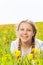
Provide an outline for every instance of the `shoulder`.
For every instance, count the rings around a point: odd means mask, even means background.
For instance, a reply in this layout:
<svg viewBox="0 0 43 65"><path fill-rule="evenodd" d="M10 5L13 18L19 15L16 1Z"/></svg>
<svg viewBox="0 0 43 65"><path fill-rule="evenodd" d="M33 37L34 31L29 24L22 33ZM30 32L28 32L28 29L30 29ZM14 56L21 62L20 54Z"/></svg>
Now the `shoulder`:
<svg viewBox="0 0 43 65"><path fill-rule="evenodd" d="M18 39L16 39L16 40L11 42L11 45L17 45L18 43Z"/></svg>
<svg viewBox="0 0 43 65"><path fill-rule="evenodd" d="M36 38L35 41L35 47L39 49L42 49L43 51L43 41L40 40Z"/></svg>
<svg viewBox="0 0 43 65"><path fill-rule="evenodd" d="M11 42L10 50L12 54L13 52L13 50L17 50L18 48L18 39L16 39L16 40Z"/></svg>
<svg viewBox="0 0 43 65"><path fill-rule="evenodd" d="M35 38L35 43L37 43L41 44L43 41L39 40L40 39Z"/></svg>

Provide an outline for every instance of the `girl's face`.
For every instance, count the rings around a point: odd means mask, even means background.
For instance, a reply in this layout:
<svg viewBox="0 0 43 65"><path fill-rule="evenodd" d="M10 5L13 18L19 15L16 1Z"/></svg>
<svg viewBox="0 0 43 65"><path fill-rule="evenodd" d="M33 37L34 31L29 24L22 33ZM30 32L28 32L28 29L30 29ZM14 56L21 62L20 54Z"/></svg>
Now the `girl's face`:
<svg viewBox="0 0 43 65"><path fill-rule="evenodd" d="M26 23L21 23L18 31L19 35L19 39L20 38L22 42L26 42L31 40L33 35L34 35L32 26L30 24Z"/></svg>

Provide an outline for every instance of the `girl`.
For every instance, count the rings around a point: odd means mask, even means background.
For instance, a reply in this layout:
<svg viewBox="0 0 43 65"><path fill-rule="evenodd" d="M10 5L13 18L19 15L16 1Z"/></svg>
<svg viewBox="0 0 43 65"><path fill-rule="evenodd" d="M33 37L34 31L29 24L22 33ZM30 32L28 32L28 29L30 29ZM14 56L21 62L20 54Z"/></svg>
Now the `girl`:
<svg viewBox="0 0 43 65"><path fill-rule="evenodd" d="M21 51L21 55L26 54L32 53L31 52L32 48L35 48L39 50L39 49L43 50L43 44L41 40L40 42L40 40L35 38L36 34L37 31L35 26L34 23L28 20L24 20L20 22L18 26L18 30L17 28L19 38L17 40L13 41L12 40L10 51L11 49L11 53L13 53L13 50L20 50Z"/></svg>

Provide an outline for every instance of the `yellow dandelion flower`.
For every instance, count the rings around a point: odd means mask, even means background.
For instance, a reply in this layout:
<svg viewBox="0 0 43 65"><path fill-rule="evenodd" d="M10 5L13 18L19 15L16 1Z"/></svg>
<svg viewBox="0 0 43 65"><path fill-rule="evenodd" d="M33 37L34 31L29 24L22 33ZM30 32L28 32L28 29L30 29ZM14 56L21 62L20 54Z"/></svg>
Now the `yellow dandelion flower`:
<svg viewBox="0 0 43 65"><path fill-rule="evenodd" d="M6 37L3 37L3 38L4 43L7 39Z"/></svg>
<svg viewBox="0 0 43 65"><path fill-rule="evenodd" d="M29 53L27 57L29 61L30 60L33 58L33 54L31 53L30 55Z"/></svg>
<svg viewBox="0 0 43 65"><path fill-rule="evenodd" d="M2 61L6 60L6 57L2 57Z"/></svg>
<svg viewBox="0 0 43 65"><path fill-rule="evenodd" d="M20 56L20 51L18 50L14 50L15 57L16 55L17 57Z"/></svg>
<svg viewBox="0 0 43 65"><path fill-rule="evenodd" d="M38 53L38 49L34 48L33 47L32 52L37 53Z"/></svg>

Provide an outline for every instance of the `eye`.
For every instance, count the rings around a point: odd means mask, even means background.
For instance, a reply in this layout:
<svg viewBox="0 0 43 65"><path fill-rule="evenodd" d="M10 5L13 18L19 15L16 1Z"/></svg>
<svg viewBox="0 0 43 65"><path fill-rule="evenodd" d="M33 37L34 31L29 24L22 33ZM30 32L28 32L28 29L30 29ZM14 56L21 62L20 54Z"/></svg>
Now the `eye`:
<svg viewBox="0 0 43 65"><path fill-rule="evenodd" d="M32 31L29 29L27 29L27 31Z"/></svg>

